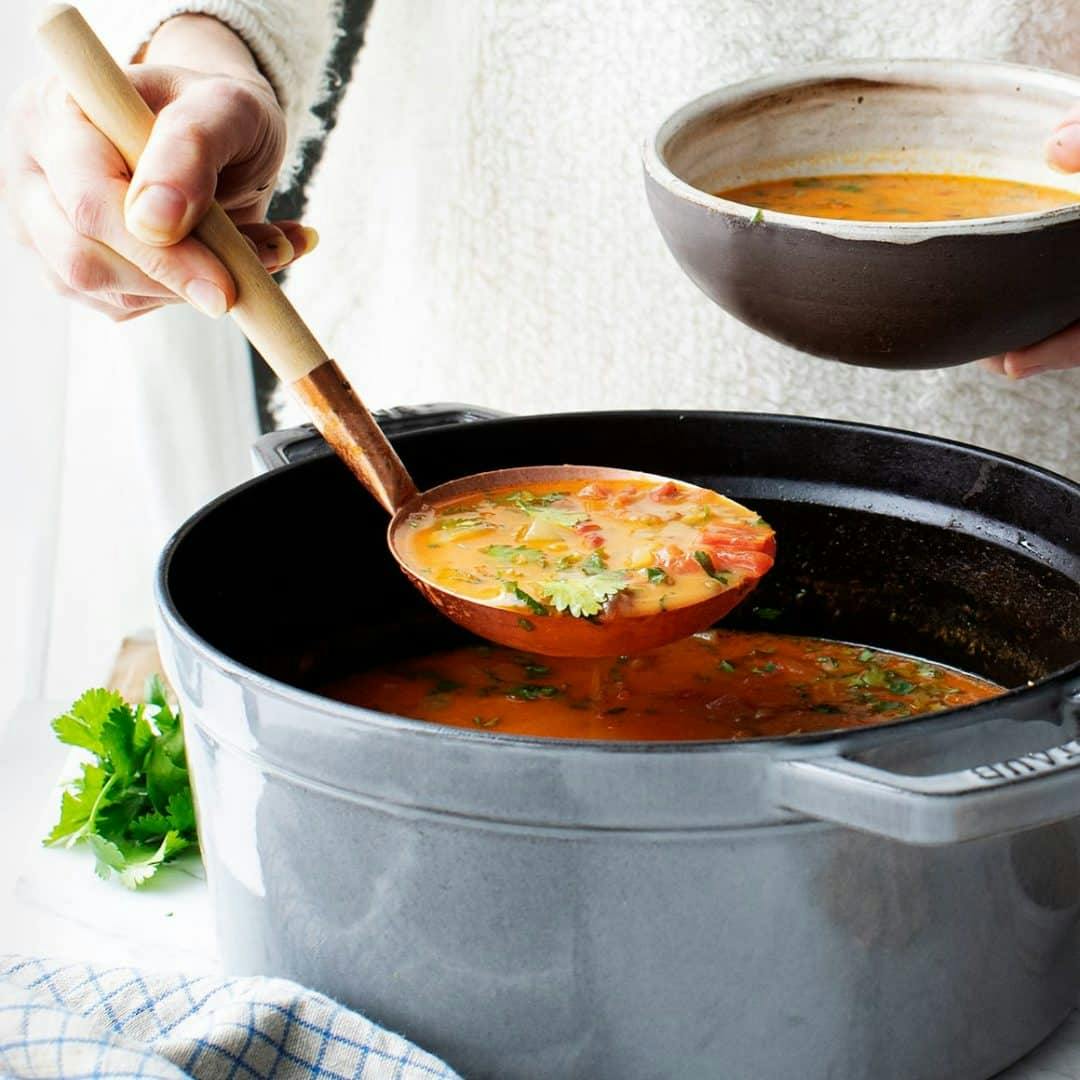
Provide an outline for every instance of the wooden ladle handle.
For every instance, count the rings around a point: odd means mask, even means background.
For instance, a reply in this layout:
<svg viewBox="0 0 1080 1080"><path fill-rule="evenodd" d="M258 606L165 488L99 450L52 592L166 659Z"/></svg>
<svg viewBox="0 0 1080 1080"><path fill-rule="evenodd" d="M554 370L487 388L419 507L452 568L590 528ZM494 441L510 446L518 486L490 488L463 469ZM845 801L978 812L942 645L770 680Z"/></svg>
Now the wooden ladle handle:
<svg viewBox="0 0 1080 1080"><path fill-rule="evenodd" d="M367 410L223 209L215 201L193 232L229 270L237 287L237 298L230 312L244 334L281 380L292 388L320 431L375 498L392 513L416 494L416 487L398 457ZM155 115L77 9L67 3L47 6L38 25L38 35L69 93L89 120L112 142L133 171L154 125Z"/></svg>

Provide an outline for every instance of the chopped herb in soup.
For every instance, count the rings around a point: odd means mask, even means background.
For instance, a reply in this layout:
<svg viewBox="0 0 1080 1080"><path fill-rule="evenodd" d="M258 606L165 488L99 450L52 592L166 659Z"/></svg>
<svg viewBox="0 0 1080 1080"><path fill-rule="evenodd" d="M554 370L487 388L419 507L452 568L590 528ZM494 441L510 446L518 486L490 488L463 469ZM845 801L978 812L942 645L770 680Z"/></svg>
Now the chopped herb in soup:
<svg viewBox="0 0 1080 1080"><path fill-rule="evenodd" d="M488 645L466 647L367 671L319 688L325 696L384 712L474 730L578 739L675 741L774 737L863 726L975 703L1000 693L998 686L947 667L879 650L806 637L711 630L644 654L613 659L578 659L542 657Z"/></svg>
<svg viewBox="0 0 1080 1080"><path fill-rule="evenodd" d="M1065 190L1014 181L961 175L906 173L871 173L796 177L760 182L716 193L720 197L762 209L809 216L868 221L933 221L1004 216L1052 209L1080 202L1079 195Z"/></svg>
<svg viewBox="0 0 1080 1080"><path fill-rule="evenodd" d="M549 615L589 618L615 611L619 616L643 616L692 604L759 578L772 567L775 548L774 532L757 514L710 490L670 481L660 483L645 478L541 484L527 490L507 489L428 507L413 515L399 535L399 549L408 567L425 581L468 599L520 612L523 617Z"/></svg>

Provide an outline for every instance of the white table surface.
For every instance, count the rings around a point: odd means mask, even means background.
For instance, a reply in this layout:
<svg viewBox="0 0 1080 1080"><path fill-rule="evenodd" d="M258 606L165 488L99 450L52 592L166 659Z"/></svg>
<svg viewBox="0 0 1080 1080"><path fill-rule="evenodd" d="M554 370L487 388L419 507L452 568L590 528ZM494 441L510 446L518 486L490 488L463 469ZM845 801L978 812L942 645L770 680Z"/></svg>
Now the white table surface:
<svg viewBox="0 0 1080 1080"><path fill-rule="evenodd" d="M198 974L220 971L202 865L192 858L180 866L164 868L152 884L135 893L114 882L102 882L93 872L93 860L85 850L44 849L39 842L57 818L62 777L72 769L68 751L54 739L48 722L66 707L53 702L33 702L17 709L0 735L0 806L5 824L0 833L0 952L55 956L110 965L131 965ZM997 1080L1080 1080L1080 1012L1074 1012L1063 1027L1020 1063L1000 1074Z"/></svg>

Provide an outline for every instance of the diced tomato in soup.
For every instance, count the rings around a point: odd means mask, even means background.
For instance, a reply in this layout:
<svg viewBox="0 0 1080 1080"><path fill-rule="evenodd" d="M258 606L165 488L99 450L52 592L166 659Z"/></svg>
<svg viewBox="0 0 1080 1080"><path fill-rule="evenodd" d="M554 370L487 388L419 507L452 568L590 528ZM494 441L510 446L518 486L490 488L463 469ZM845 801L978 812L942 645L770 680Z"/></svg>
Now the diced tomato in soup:
<svg viewBox="0 0 1080 1080"><path fill-rule="evenodd" d="M761 577L771 569L774 563L773 556L763 551L757 551L709 547L707 551L716 572L735 570L744 571L755 577Z"/></svg>
<svg viewBox="0 0 1080 1080"><path fill-rule="evenodd" d="M708 525L702 531L702 541L706 546L715 548L765 551L775 554L775 535L770 531L713 525Z"/></svg>

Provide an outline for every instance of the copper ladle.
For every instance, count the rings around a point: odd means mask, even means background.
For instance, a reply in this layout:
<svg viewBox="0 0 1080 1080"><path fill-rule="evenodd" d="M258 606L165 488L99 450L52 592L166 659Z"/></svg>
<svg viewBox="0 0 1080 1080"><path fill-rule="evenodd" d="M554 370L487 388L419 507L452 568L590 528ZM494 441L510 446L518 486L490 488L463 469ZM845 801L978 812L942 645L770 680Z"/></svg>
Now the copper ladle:
<svg viewBox="0 0 1080 1080"><path fill-rule="evenodd" d="M322 434L352 472L390 514L388 546L401 569L439 611L477 635L533 653L584 657L627 654L654 648L706 628L737 605L757 583L753 577L697 603L649 615L582 619L567 615L538 616L490 606L435 586L418 576L404 563L396 538L410 516L425 506L499 489L581 479L647 478L662 483L666 478L617 469L586 466L540 466L504 469L453 480L421 494L377 424L223 209L214 202L193 233L229 269L237 287L237 299L230 311L241 330L283 383L290 387ZM113 143L133 172L146 143L156 117L76 8L60 3L44 9L37 33L74 101L93 124Z"/></svg>

